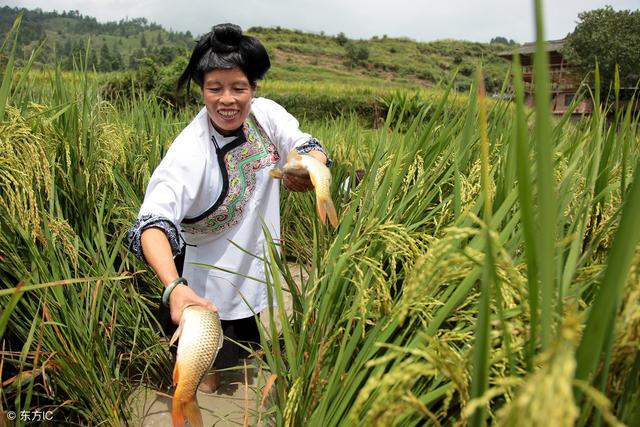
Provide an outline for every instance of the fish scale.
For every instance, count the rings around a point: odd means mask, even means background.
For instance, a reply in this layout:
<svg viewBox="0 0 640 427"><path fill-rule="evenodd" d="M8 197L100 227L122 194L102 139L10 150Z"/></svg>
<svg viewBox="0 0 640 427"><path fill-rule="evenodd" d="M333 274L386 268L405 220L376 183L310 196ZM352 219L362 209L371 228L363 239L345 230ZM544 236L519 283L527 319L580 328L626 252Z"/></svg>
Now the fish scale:
<svg viewBox="0 0 640 427"><path fill-rule="evenodd" d="M186 417L193 426L202 426L202 418L196 398L197 389L202 379L211 367L222 344L223 336L218 313L199 306L188 306L183 312L178 329L172 338L172 342L179 338L176 362L173 377L174 384L177 384L173 399L173 420L174 426L183 426Z"/></svg>

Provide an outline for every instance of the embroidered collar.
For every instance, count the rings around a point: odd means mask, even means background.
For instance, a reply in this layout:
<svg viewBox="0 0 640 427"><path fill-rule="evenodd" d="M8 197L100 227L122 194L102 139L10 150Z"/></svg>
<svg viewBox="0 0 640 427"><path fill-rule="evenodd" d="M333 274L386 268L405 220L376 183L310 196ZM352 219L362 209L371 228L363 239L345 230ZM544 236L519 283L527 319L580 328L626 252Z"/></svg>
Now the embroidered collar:
<svg viewBox="0 0 640 427"><path fill-rule="evenodd" d="M243 217L246 205L253 195L257 184L256 174L260 170L276 164L279 160L277 149L270 140L253 115L250 115L243 127L244 133L220 148L212 134L212 141L216 148L218 163L222 177L222 190L214 204L202 214L192 218L184 218L182 222L183 230L193 233L221 233L239 222Z"/></svg>
<svg viewBox="0 0 640 427"><path fill-rule="evenodd" d="M241 144L247 141L248 127L248 121L250 116L244 121L242 126L237 129L229 135L223 135L219 132L217 130L213 124L211 118L207 116L208 118L208 123L210 138L215 144L219 145L219 148L222 148L229 144L234 143L234 145Z"/></svg>

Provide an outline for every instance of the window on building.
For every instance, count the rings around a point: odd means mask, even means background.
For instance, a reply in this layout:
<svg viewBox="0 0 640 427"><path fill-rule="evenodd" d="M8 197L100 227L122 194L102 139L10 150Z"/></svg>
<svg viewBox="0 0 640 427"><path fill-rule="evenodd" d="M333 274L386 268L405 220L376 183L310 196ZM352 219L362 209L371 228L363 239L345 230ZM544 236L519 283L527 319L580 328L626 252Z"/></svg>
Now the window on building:
<svg viewBox="0 0 640 427"><path fill-rule="evenodd" d="M572 103L575 96L575 93L566 93L564 96L564 104L565 106L569 106Z"/></svg>

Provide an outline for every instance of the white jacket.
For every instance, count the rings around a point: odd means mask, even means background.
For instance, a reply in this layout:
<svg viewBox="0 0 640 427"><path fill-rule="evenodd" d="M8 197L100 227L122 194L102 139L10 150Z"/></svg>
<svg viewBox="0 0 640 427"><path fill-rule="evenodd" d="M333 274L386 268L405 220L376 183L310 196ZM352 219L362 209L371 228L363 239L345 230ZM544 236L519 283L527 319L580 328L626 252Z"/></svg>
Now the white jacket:
<svg viewBox="0 0 640 427"><path fill-rule="evenodd" d="M282 167L289 151L295 147L302 151L322 148L317 140L299 130L298 121L276 102L263 98L255 98L252 102L250 114L243 127L244 138L223 137L212 126L204 107L192 122L179 134L150 178L138 218L161 218L169 221L180 233L187 245L183 275L197 294L213 302L218 308L221 319L230 320L250 317L268 306L265 278L264 254L266 241L262 229L263 220L274 240L280 240L279 181L268 177L268 171L275 166ZM145 229L138 224L137 236ZM173 247L175 253L181 248Z"/></svg>

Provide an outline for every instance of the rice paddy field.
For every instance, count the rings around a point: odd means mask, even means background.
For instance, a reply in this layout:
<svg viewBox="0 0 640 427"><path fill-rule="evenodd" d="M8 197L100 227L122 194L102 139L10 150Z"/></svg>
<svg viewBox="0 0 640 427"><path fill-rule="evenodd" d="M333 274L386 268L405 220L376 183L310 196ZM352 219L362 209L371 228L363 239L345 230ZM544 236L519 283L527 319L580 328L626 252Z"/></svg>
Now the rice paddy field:
<svg viewBox="0 0 640 427"><path fill-rule="evenodd" d="M312 194L282 193L283 242L260 255L271 273L266 285L279 305L270 309L258 361L269 380L262 400L252 409L254 423L281 426L367 426L470 425L543 426L640 425L640 119L631 107L615 109L616 87L610 93L586 92L596 104L593 115L552 117L549 110L549 86L544 55L538 55L536 106L525 109L518 63L513 66L514 101L488 101L480 83L463 95L444 85L430 96L394 95L380 127L372 128L351 115L302 121L303 127L323 141L333 157L333 195L341 221L336 231L318 223ZM125 235L137 213L148 178L174 137L193 116L194 108L172 111L164 102L144 93L112 103L102 99L99 78L81 67L74 73L14 68L11 50L13 33L2 46L8 57L0 90L0 425L26 425L21 412L50 414L49 425L138 425L127 402L136 388L142 385L165 392L170 385L172 364L155 317L161 284L126 248ZM290 267L292 261L309 276L297 285ZM282 308L286 293L294 303L290 314ZM356 186L357 169L366 171ZM542 53L542 31L537 46Z"/></svg>

